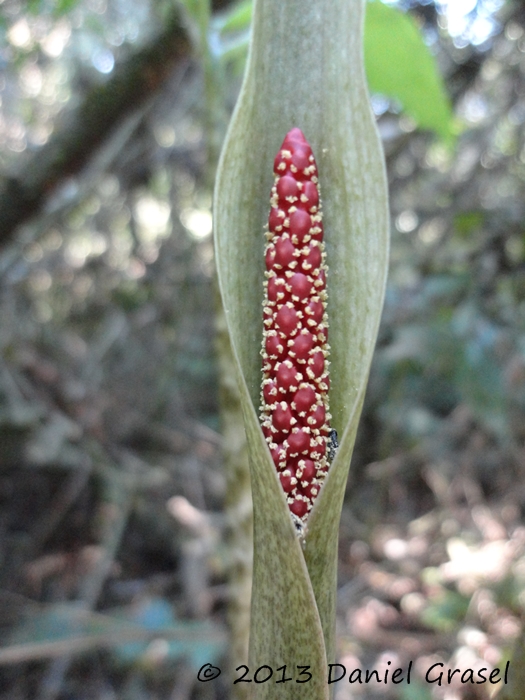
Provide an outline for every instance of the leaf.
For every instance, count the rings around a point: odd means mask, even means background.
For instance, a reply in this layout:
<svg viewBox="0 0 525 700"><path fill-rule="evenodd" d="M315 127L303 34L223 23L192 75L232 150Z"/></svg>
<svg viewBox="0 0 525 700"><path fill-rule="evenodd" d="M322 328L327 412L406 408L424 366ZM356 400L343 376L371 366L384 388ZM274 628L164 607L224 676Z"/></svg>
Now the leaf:
<svg viewBox="0 0 525 700"><path fill-rule="evenodd" d="M210 8L211 6L209 0L182 0L182 3L188 14L195 23L198 28L201 35L200 39L201 43L205 37L209 29L210 13Z"/></svg>
<svg viewBox="0 0 525 700"><path fill-rule="evenodd" d="M313 679L300 687L301 698L315 700L328 697L326 663L334 658L334 606L336 586L337 532L346 479L382 307L388 262L388 216L385 174L381 148L369 104L362 61L362 2L358 0L260 0L255 3L252 42L246 75L221 158L216 183L214 211L216 256L220 286L236 362L249 449L254 508L254 577L252 607L251 667L310 664ZM330 396L332 423L341 437L340 448L309 520L304 553L294 530L283 493L257 418L261 377L262 299L264 272L264 225L268 215L274 156L285 134L294 126L301 128L313 149L319 167L327 251L332 385ZM294 682L279 687L279 698L286 700L298 697ZM276 697L269 683L253 687L255 698Z"/></svg>
<svg viewBox="0 0 525 700"><path fill-rule="evenodd" d="M76 7L79 1L80 0L56 0L54 7L54 11L53 12L55 16L60 16L66 14Z"/></svg>
<svg viewBox="0 0 525 700"><path fill-rule="evenodd" d="M400 102L404 111L412 117L421 128L431 130L446 140L452 139L452 114L449 100L434 58L425 44L418 28L412 17L377 0L367 2L365 30L365 63L368 82L371 91L383 94Z"/></svg>
<svg viewBox="0 0 525 700"><path fill-rule="evenodd" d="M249 28L252 17L252 0L242 0L236 3L229 9L225 12L220 14L214 18L214 24L217 29L222 32L235 32L244 31Z"/></svg>
<svg viewBox="0 0 525 700"><path fill-rule="evenodd" d="M226 11L218 13L213 17L208 38L210 50L219 56L224 65L230 66L234 73L240 74L244 70L246 61L252 16L252 0L241 0Z"/></svg>
<svg viewBox="0 0 525 700"><path fill-rule="evenodd" d="M405 685L401 686L400 691L399 700L432 700L432 693L428 686L418 679L417 678L412 681L411 685Z"/></svg>
<svg viewBox="0 0 525 700"><path fill-rule="evenodd" d="M226 44L223 45L221 56L221 59L224 65L230 66L233 74L236 75L242 75L245 68L247 53L247 41L241 39L237 41L230 41Z"/></svg>
<svg viewBox="0 0 525 700"><path fill-rule="evenodd" d="M482 228L486 218L486 214L481 211L468 211L459 213L454 216L454 228L457 236L466 239L472 236L477 231Z"/></svg>
<svg viewBox="0 0 525 700"><path fill-rule="evenodd" d="M40 12L42 4L42 0L27 0L27 9L30 14L37 14Z"/></svg>
<svg viewBox="0 0 525 700"><path fill-rule="evenodd" d="M421 616L421 621L425 624L439 631L448 632L453 631L464 618L467 612L471 599L455 591L443 589L440 595L430 602L429 606L424 610Z"/></svg>
<svg viewBox="0 0 525 700"><path fill-rule="evenodd" d="M78 4L79 0L57 0L52 4L52 8L44 4L43 0L27 0L27 9L30 14L50 13L55 17L59 17L68 13Z"/></svg>

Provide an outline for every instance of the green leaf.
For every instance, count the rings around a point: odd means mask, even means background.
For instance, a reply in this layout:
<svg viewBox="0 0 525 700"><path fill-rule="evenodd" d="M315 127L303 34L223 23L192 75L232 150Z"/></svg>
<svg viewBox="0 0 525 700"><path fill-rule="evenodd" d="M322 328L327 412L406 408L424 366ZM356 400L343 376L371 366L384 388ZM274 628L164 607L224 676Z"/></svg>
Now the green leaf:
<svg viewBox="0 0 525 700"><path fill-rule="evenodd" d="M400 691L399 700L432 700L432 693L428 686L418 679L412 680L411 685L404 685L400 687Z"/></svg>
<svg viewBox="0 0 525 700"><path fill-rule="evenodd" d="M454 227L458 237L465 238L469 238L477 231L482 228L486 218L486 214L481 211L468 211L456 214L454 218Z"/></svg>
<svg viewBox="0 0 525 700"><path fill-rule="evenodd" d="M464 618L467 612L471 599L455 591L443 589L440 595L434 599L424 611L421 616L421 621L425 624L439 631L448 632L453 631Z"/></svg>
<svg viewBox="0 0 525 700"><path fill-rule="evenodd" d="M30 14L37 14L40 12L42 4L42 0L27 0L27 9Z"/></svg>
<svg viewBox="0 0 525 700"><path fill-rule="evenodd" d="M200 40L202 41L208 32L210 17L210 0L182 0L182 3L188 14L195 23L198 28L201 35Z"/></svg>
<svg viewBox="0 0 525 700"><path fill-rule="evenodd" d="M238 40L240 41L230 42L222 48L221 59L223 64L231 67L233 74L242 74L245 67L248 48L248 43L243 39Z"/></svg>
<svg viewBox="0 0 525 700"><path fill-rule="evenodd" d="M317 700L328 697L326 663L334 660L334 633L338 526L348 469L382 308L388 262L388 219L386 183L382 152L368 98L362 58L362 1L354 0L257 0L248 65L241 93L222 154L217 177L214 210L216 254L219 282L236 362L249 449L254 509L254 575L252 603L251 667L309 664L313 678L299 688L301 699ZM331 421L341 437L340 448L309 519L304 549L295 533L284 496L257 418L261 377L262 300L264 271L264 225L268 216L274 157L285 135L294 125L302 129L312 146L319 167L327 254L331 358ZM279 700L297 699L298 688L295 683L279 685ZM256 698L274 698L276 691L269 683L252 687Z"/></svg>
<svg viewBox="0 0 525 700"><path fill-rule="evenodd" d="M56 0L50 7L42 1L44 0L27 0L27 9L30 14L51 13L54 17L58 17L68 13L70 11L78 4L79 0Z"/></svg>
<svg viewBox="0 0 525 700"><path fill-rule="evenodd" d="M60 16L66 14L76 7L79 1L80 0L56 0L54 7L53 14L56 16Z"/></svg>
<svg viewBox="0 0 525 700"><path fill-rule="evenodd" d="M211 31L209 39L212 43L214 52L218 54L224 65L229 65L235 73L242 73L245 66L249 40L249 33L252 17L253 4L251 0L241 0L226 11L215 15L211 23Z"/></svg>
<svg viewBox="0 0 525 700"><path fill-rule="evenodd" d="M442 138L451 140L453 132L451 107L442 79L432 55L425 44L418 28L412 17L384 4L378 0L367 2L365 32L365 65L370 90L398 100L404 111L416 121L419 127L433 131Z"/></svg>
<svg viewBox="0 0 525 700"><path fill-rule="evenodd" d="M225 12L220 14L214 19L214 23L217 29L222 32L235 32L244 31L248 29L250 25L252 17L252 0L241 0Z"/></svg>

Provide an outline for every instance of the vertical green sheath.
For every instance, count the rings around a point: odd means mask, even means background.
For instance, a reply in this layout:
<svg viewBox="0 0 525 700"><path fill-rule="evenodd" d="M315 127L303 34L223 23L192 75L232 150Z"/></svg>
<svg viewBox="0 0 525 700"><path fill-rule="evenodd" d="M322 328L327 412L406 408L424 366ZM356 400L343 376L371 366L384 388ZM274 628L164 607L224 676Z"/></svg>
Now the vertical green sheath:
<svg viewBox="0 0 525 700"><path fill-rule="evenodd" d="M362 61L362 0L256 0L252 44L244 83L221 157L215 193L215 234L218 274L238 372L250 456L254 509L254 574L250 652L251 676L263 663L275 668L285 664L293 681L276 685L273 679L263 684L250 684L255 698L327 698L326 663L334 661L334 629L338 524L346 479L382 307L388 261L388 221L386 183L382 154L368 100ZM268 217L273 159L285 135L294 125L301 129L312 146L319 167L328 267L328 302L331 384L330 399L332 423L340 435L340 448L309 519L304 552L297 537L257 419L261 376L262 296L264 273L264 224ZM312 681L299 685L296 665L311 665Z"/></svg>

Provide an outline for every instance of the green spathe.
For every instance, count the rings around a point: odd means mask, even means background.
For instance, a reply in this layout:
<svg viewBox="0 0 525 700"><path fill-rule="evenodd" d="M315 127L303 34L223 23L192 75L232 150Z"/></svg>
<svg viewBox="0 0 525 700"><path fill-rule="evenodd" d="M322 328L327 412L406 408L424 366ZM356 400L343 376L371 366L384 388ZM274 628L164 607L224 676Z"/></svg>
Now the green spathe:
<svg viewBox="0 0 525 700"><path fill-rule="evenodd" d="M252 40L244 83L221 157L215 193L215 239L219 281L237 367L249 448L254 508L254 574L249 668L309 665L313 680L300 686L301 699L328 699L327 662L333 662L338 524L350 460L382 308L388 262L388 220L386 183L382 153L368 99L362 60L362 1L356 0L256 0ZM327 252L332 388L330 394L332 423L340 435L340 448L309 519L304 550L297 536L257 418L261 377L262 297L264 273L264 224L268 217L273 159L284 136L294 125L301 129L311 144L319 167ZM297 698L298 686L294 683L272 684L253 684L254 698Z"/></svg>

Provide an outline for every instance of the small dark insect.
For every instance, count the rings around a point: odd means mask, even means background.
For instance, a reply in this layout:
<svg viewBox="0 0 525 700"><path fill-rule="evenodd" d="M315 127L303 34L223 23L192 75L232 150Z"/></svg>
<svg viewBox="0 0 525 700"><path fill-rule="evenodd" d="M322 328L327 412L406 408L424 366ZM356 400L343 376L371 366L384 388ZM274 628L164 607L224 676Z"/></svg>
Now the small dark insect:
<svg viewBox="0 0 525 700"><path fill-rule="evenodd" d="M339 446L337 432L335 429L331 429L328 436L327 447L327 457L329 462L331 463L335 457L337 450Z"/></svg>
<svg viewBox="0 0 525 700"><path fill-rule="evenodd" d="M291 515L296 531L297 536L303 539L306 536L307 528L306 524L300 518L296 516L292 513Z"/></svg>

